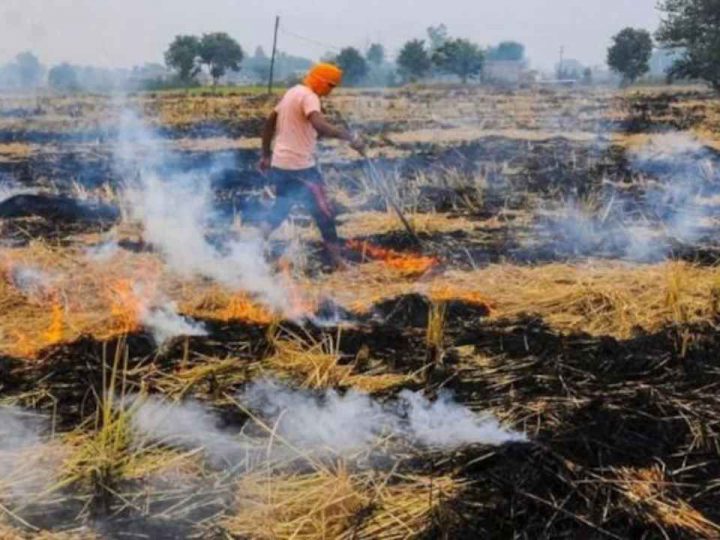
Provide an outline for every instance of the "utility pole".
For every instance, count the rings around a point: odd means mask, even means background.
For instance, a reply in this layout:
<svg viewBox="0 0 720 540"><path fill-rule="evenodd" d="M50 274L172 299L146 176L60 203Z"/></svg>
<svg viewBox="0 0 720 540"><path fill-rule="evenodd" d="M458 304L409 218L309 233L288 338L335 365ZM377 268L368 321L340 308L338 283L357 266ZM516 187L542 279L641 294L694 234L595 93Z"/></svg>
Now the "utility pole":
<svg viewBox="0 0 720 540"><path fill-rule="evenodd" d="M271 60L269 76L268 85L268 95L272 94L274 70L275 59L276 55L277 41L280 17L276 16L275 22L273 44Z"/></svg>
<svg viewBox="0 0 720 540"><path fill-rule="evenodd" d="M563 77L564 71L563 67L564 55L564 45L560 47L559 60L557 71L557 79L562 79Z"/></svg>

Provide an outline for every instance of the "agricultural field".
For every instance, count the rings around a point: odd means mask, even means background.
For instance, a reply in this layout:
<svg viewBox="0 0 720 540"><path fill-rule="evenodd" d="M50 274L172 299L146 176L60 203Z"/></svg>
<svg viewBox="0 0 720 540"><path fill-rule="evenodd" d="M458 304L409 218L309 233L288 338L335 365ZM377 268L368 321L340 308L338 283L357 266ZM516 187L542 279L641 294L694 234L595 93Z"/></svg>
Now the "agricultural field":
<svg viewBox="0 0 720 540"><path fill-rule="evenodd" d="M272 196L257 169L262 125L277 98L237 91L66 97L0 97L0 538L245 538L363 539L378 538L720 538L720 99L701 87L497 91L475 87L411 87L385 90L342 90L326 101L328 116L368 135L368 161L340 143L321 143L320 163L337 210L348 266L332 272L324 258L318 232L300 211L265 244L254 227ZM399 207L416 235L409 234L393 208Z"/></svg>

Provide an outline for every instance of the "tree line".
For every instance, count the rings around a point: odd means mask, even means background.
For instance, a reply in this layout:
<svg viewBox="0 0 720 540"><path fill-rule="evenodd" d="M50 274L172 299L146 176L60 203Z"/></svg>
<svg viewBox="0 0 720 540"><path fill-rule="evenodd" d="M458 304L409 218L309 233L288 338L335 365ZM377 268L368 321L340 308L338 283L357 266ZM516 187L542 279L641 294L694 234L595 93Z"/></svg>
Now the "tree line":
<svg viewBox="0 0 720 540"><path fill-rule="evenodd" d="M658 7L663 16L659 29L655 33L655 38L660 46L667 49L675 50L679 56L674 62L668 73L668 79L687 79L704 81L711 85L715 90L720 91L720 0L661 0ZM627 27L614 36L607 54L607 63L613 70L621 75L624 83L632 83L649 71L649 63L653 48L653 37L647 30Z"/></svg>
<svg viewBox="0 0 720 540"><path fill-rule="evenodd" d="M462 83L480 77L486 59L495 60L522 60L524 56L524 46L515 42L508 42L486 49L467 39L450 37L444 24L427 29L428 44L422 39L411 40L404 44L398 55L396 66L388 62L385 47L379 43L372 43L364 54L355 47L346 47L335 53L324 54L322 60L338 64L344 70L344 83L351 86L363 84L384 86L416 81L424 77L446 75L458 77ZM176 37L165 52L165 60L168 67L174 71L181 82L191 84L205 65L215 83L227 72L239 70L244 56L241 46L226 34L207 34L201 37L182 35ZM248 59L252 70L256 75L267 75L270 60L256 51L255 57Z"/></svg>
<svg viewBox="0 0 720 540"><path fill-rule="evenodd" d="M658 8L664 16L654 36L645 29L625 28L613 37L607 52L607 62L611 69L621 75L624 83L632 83L649 71L649 62L655 45L674 51L677 58L668 73L669 79L689 79L705 81L720 92L720 0L659 0ZM525 50L522 44L510 41L486 49L468 39L451 37L444 25L428 27L425 37L407 41L401 48L394 63L388 61L385 47L379 43L372 43L364 53L353 47L346 47L336 53L327 54L321 59L338 63L345 73L345 84L352 85L386 86L418 81L425 78L454 77L463 82L480 78L488 61L523 61ZM200 36L178 35L164 53L165 66L174 73L180 85L198 84L196 79L201 72L206 72L215 84L229 72L236 72L242 68L260 81L268 76L270 59L259 46L254 56L247 57L239 43L225 32L214 32ZM116 88L127 85L128 80L166 80L164 66L150 65L132 70L105 70L97 68L76 66L65 63L46 69L32 52L22 52L12 61L0 67L0 87L24 90L38 88L46 83L50 88L61 91ZM312 64L310 60L278 52L278 62L283 68L277 78L290 83Z"/></svg>

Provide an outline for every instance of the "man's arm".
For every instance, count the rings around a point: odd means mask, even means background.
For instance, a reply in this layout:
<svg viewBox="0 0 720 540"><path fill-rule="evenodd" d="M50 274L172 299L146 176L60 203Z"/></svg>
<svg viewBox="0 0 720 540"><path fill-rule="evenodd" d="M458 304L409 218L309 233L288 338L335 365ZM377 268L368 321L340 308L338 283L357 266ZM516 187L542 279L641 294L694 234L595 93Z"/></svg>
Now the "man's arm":
<svg viewBox="0 0 720 540"><path fill-rule="evenodd" d="M272 149L271 145L275 135L277 119L278 115L276 111L273 111L266 121L262 134L262 148L263 156L269 157L272 153Z"/></svg>
<svg viewBox="0 0 720 540"><path fill-rule="evenodd" d="M277 120L277 112L273 111L266 121L262 134L262 157L259 165L261 170L267 170L270 166L272 151L272 142L275 136Z"/></svg>
<svg viewBox="0 0 720 540"><path fill-rule="evenodd" d="M360 137L355 135L345 128L332 125L321 112L315 112L310 113L309 120L319 135L330 138L334 138L350 142L352 147L361 153L365 146L364 142Z"/></svg>

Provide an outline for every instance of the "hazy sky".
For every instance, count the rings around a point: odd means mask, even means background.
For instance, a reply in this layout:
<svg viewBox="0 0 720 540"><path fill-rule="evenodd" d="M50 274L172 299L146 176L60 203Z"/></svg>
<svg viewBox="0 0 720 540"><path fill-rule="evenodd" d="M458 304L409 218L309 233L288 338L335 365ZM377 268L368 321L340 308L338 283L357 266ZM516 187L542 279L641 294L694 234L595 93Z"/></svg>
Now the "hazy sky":
<svg viewBox="0 0 720 540"><path fill-rule="evenodd" d="M163 50L176 34L226 31L236 38L250 55L258 44L271 49L274 14L280 14L282 30L278 48L314 58L333 48L350 45L363 48L371 41L381 41L393 55L407 38L424 37L427 25L445 22L451 35L469 38L485 46L511 38L525 43L534 67L549 68L557 61L560 47L564 45L566 58L575 58L586 64L603 64L610 36L625 26L638 26L654 31L659 21L654 0L424 0L136 0L0 0L0 61L6 61L22 50L31 49L47 64L66 62L127 68L148 61L162 61Z"/></svg>

